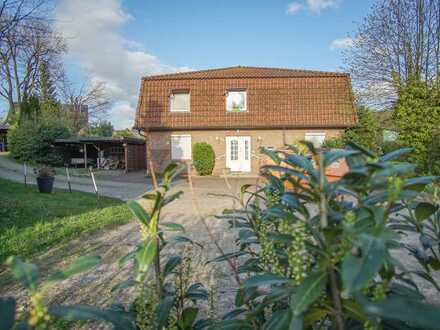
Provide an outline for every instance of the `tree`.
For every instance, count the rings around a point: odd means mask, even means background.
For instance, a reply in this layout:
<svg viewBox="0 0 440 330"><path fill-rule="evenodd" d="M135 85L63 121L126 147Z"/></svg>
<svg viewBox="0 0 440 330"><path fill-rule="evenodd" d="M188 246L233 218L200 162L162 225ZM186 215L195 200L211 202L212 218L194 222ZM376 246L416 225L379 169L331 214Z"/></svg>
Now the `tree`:
<svg viewBox="0 0 440 330"><path fill-rule="evenodd" d="M63 39L53 31L51 27L47 22L40 20L33 20L18 24L5 35L0 46L0 96L7 101L9 106L8 119L15 118L16 105L21 103L24 95L30 95L37 92L39 87L39 82L40 66L43 61L52 63L59 62L61 56L65 50L65 45Z"/></svg>
<svg viewBox="0 0 440 330"><path fill-rule="evenodd" d="M4 36L12 29L13 29L19 24L25 21L34 19L41 16L41 12L45 4L49 1L45 0L2 0L0 3L0 40L3 40Z"/></svg>
<svg viewBox="0 0 440 330"><path fill-rule="evenodd" d="M53 81L52 77L52 73L50 69L49 64L47 60L42 60L40 64L39 71L39 83L40 95L42 102L49 103L56 103L56 86Z"/></svg>
<svg viewBox="0 0 440 330"><path fill-rule="evenodd" d="M396 104L393 118L396 124L399 134L398 141L400 145L411 146L414 150L409 157L411 161L415 162L421 166L423 170L427 171L433 167L429 165L431 156L430 151L433 146L434 133L439 126L440 120L440 91L437 83L431 84L412 78L406 86L399 88L399 98Z"/></svg>
<svg viewBox="0 0 440 330"><path fill-rule="evenodd" d="M371 13L364 20L353 39L353 46L344 53L347 70L351 72L357 86L362 100L370 104L385 106L390 105L395 99L400 86L406 84L410 77L420 80L432 82L437 80L440 62L440 2L436 0L380 0L372 9Z"/></svg>
<svg viewBox="0 0 440 330"><path fill-rule="evenodd" d="M107 92L107 88L105 82L94 82L87 80L79 86L70 82L68 78L64 75L59 82L59 89L61 93L61 102L69 107L71 114L74 130L77 132L87 124L88 119L100 120L107 112L111 104L110 98ZM83 118L85 114L88 118Z"/></svg>
<svg viewBox="0 0 440 330"><path fill-rule="evenodd" d="M105 137L109 137L113 136L113 133L114 129L112 123L108 121L100 121L90 125L87 129L83 130L82 135L94 136Z"/></svg>
<svg viewBox="0 0 440 330"><path fill-rule="evenodd" d="M357 108L358 119L358 123L353 127L347 129L343 136L343 139L345 142L352 141L366 148L371 150L378 151L380 147L381 143L382 135L382 131L374 116L372 111L365 107L361 106Z"/></svg>

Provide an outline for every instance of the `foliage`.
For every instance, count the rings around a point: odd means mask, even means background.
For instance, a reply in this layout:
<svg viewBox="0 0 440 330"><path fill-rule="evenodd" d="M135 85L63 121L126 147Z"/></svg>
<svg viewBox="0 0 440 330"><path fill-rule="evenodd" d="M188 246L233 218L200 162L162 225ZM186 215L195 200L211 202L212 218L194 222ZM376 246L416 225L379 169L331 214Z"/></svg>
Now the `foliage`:
<svg viewBox="0 0 440 330"><path fill-rule="evenodd" d="M438 128L437 128L433 130L432 138L428 146L427 150L426 169L428 173L431 173L435 175L440 175L440 129Z"/></svg>
<svg viewBox="0 0 440 330"><path fill-rule="evenodd" d="M434 130L438 127L440 120L440 94L436 83L432 85L412 79L408 84L400 88L399 93L399 98L396 104L394 114L394 119L399 133L398 142L402 145L406 145L411 146L414 150L408 157L409 160L420 165L422 170L426 172L433 168L430 164L440 161L440 158L435 159L429 158L437 154L438 157L438 152L430 155L434 134Z"/></svg>
<svg viewBox="0 0 440 330"><path fill-rule="evenodd" d="M390 253L404 244L400 239L396 225L403 226L407 225L395 219L395 213L413 212L410 207L415 203L415 218L419 224L438 208L431 203L418 201L420 189L435 181L436 177L414 177L415 165L394 161L411 149L402 149L380 157L362 147L350 143L348 149L328 151L318 153L308 144L318 166L305 156L283 151L265 151L277 164L262 167L266 181L262 186L253 187L248 185L243 187L239 199L243 209L227 210L218 218L229 222L238 233L239 250L223 256L217 260L233 259L244 282L237 292L234 309L217 324L217 328L238 329L312 329L318 328L337 329L436 329L440 320L439 308L427 303L405 267ZM340 181L328 182L325 176L325 168L344 157L351 169Z"/></svg>
<svg viewBox="0 0 440 330"><path fill-rule="evenodd" d="M123 310L112 308L104 310L92 306L84 305L72 305L50 306L45 302L44 295L47 289L55 283L66 279L76 274L84 272L94 267L100 263L101 258L94 256L85 256L77 259L71 264L64 269L56 271L44 281L41 280L38 268L35 264L24 262L18 258L14 257L9 257L6 263L9 266L14 277L26 290L29 297L29 310L25 315L21 315L19 320L16 314L16 302L14 298L0 298L1 313L0 324L0 328L6 330L18 328L21 329L53 329L57 327L57 320L65 320L69 321L82 320L98 320L111 323L115 329L134 329L133 321L129 313Z"/></svg>
<svg viewBox="0 0 440 330"><path fill-rule="evenodd" d="M37 170L36 171L37 177L44 178L48 178L53 177L55 176L55 172L53 168L46 166L44 166Z"/></svg>
<svg viewBox="0 0 440 330"><path fill-rule="evenodd" d="M113 136L115 137L132 138L136 138L140 137L138 136L132 132L133 131L127 128L125 129L120 130L116 130L113 132Z"/></svg>
<svg viewBox="0 0 440 330"><path fill-rule="evenodd" d="M19 114L18 123L20 126L23 122L27 121L31 121L33 122L37 121L40 115L41 108L40 105L39 98L35 95L28 96L25 94L22 101L19 105Z"/></svg>
<svg viewBox="0 0 440 330"><path fill-rule="evenodd" d="M203 324L209 324L209 320L197 320L199 309L198 301L208 301L208 293L201 283L190 283L191 261L188 257L173 254L169 255L166 261L162 261L162 252L164 248L172 244L181 243L196 246L198 245L189 238L179 234L167 240L165 236L165 232L184 232L183 226L176 223L162 222L160 216L163 208L181 196L182 190L170 194L171 182L185 169L184 165L179 167L175 164L171 164L163 173L163 179L160 187L143 195L142 200L128 202L129 206L141 226L141 242L135 250L122 258L119 264L123 265L132 258L136 281L124 284L131 285L136 285L142 290L132 308L137 320L136 324L139 329L200 329ZM154 266L154 283L148 283L146 277L150 266ZM122 287L127 285L119 284L117 288Z"/></svg>
<svg viewBox="0 0 440 330"><path fill-rule="evenodd" d="M56 87L54 82L52 78L52 73L50 69L49 64L46 60L42 60L39 66L39 83L40 95L42 102L47 103L57 103L56 91Z"/></svg>
<svg viewBox="0 0 440 330"><path fill-rule="evenodd" d="M325 139L322 145L322 148L327 149L342 149L345 147L345 143L342 137L335 137L335 138Z"/></svg>
<svg viewBox="0 0 440 330"><path fill-rule="evenodd" d="M382 141L382 132L378 123L371 110L365 107L357 107L358 122L355 126L348 129L346 131L344 134L343 139L346 143L353 142L362 146L370 150L379 151L380 146Z"/></svg>
<svg viewBox="0 0 440 330"><path fill-rule="evenodd" d="M194 166L198 174L202 176L211 175L215 165L215 154L213 149L211 145L205 142L194 143L192 153Z"/></svg>
<svg viewBox="0 0 440 330"><path fill-rule="evenodd" d="M109 137L111 137L113 134L114 129L112 123L108 121L99 121L91 124L88 128L84 129L80 132L80 135L87 136Z"/></svg>
<svg viewBox="0 0 440 330"><path fill-rule="evenodd" d="M76 237L83 233L90 233L96 230L126 223L131 219L130 211L122 201L105 197L97 199L95 194L76 192L69 193L68 191L57 189L49 196L39 193L36 186L29 186L0 179L0 264L9 256L14 255L22 257L28 257L60 243Z"/></svg>
<svg viewBox="0 0 440 330"><path fill-rule="evenodd" d="M8 137L9 149L12 157L18 161L51 165L55 166L63 164L63 157L52 147L52 143L55 139L62 138L66 138L70 136L70 132L68 127L64 125L62 121L52 120L41 120L37 122L27 120L9 130Z"/></svg>

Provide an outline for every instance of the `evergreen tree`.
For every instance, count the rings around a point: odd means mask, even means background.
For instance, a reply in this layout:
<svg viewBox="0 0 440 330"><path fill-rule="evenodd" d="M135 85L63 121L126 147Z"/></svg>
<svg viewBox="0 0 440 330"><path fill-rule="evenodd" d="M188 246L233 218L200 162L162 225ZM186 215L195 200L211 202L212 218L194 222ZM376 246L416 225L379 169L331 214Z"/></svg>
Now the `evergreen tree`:
<svg viewBox="0 0 440 330"><path fill-rule="evenodd" d="M42 103L49 103L53 104L57 102L56 93L56 88L51 76L51 73L49 65L47 61L43 60L39 66L40 74L39 79L41 98Z"/></svg>
<svg viewBox="0 0 440 330"><path fill-rule="evenodd" d="M432 166L428 165L440 159L432 160L434 154L432 150L434 146L435 133L440 124L440 95L437 83L430 84L413 78L406 85L401 87L399 91L399 97L394 110L394 118L399 134L398 140L401 145L412 147L414 150L410 157L410 161L419 163L426 172L432 171Z"/></svg>

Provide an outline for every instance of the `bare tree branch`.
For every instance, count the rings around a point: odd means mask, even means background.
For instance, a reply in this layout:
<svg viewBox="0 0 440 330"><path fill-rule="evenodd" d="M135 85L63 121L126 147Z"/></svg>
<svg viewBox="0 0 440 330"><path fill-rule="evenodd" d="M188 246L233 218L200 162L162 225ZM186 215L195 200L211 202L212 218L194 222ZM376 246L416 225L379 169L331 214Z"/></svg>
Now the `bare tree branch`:
<svg viewBox="0 0 440 330"><path fill-rule="evenodd" d="M358 31L354 37L354 47L348 50L344 54L346 68L352 75L357 90L362 101L370 105L383 106L389 106L394 100L399 86L406 83L411 76L417 79L433 82L437 80L440 56L440 2L436 0L381 0L373 7L371 12L359 27Z"/></svg>

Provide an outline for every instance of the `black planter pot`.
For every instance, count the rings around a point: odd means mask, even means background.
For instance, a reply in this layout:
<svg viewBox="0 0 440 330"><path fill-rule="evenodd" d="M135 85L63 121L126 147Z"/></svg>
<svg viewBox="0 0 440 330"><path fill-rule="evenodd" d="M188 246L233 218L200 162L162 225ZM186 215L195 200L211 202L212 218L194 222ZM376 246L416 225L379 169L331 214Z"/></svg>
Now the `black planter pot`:
<svg viewBox="0 0 440 330"><path fill-rule="evenodd" d="M40 193L51 193L53 189L54 177L37 177L37 182Z"/></svg>

